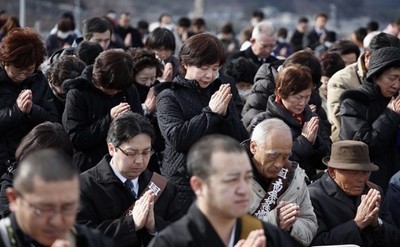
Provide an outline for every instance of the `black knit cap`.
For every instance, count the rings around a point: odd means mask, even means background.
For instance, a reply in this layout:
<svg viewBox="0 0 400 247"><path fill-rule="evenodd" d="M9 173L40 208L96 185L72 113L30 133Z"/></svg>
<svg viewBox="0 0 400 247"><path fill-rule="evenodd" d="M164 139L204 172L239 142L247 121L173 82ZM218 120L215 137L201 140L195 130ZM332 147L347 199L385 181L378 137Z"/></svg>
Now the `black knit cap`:
<svg viewBox="0 0 400 247"><path fill-rule="evenodd" d="M366 76L366 80L372 82L372 80L373 76L379 72L383 71L389 67L393 64L397 62L400 63L400 49L396 47L385 47L374 51L371 55L369 63L369 68Z"/></svg>

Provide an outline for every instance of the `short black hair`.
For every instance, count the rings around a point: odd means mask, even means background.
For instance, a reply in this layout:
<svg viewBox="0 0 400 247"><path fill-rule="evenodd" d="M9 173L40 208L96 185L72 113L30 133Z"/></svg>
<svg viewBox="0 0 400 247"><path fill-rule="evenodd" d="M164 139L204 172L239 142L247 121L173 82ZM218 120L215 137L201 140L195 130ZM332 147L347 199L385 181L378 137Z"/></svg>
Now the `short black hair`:
<svg viewBox="0 0 400 247"><path fill-rule="evenodd" d="M236 82L244 82L253 84L254 80L254 76L255 76L258 70L258 65L257 65L249 59L248 59L244 57L240 57L232 60L227 64L226 69L226 73L230 76L234 78Z"/></svg>
<svg viewBox="0 0 400 247"><path fill-rule="evenodd" d="M308 23L309 21L310 20L306 17L303 16L298 19L298 23Z"/></svg>
<svg viewBox="0 0 400 247"><path fill-rule="evenodd" d="M175 52L176 45L175 38L173 32L168 29L159 27L159 28L154 29L149 35L146 41L146 47L147 47L154 50L155 49L167 49L172 51Z"/></svg>
<svg viewBox="0 0 400 247"><path fill-rule="evenodd" d="M74 52L74 56L75 55L83 61L87 66L90 65L94 64L95 60L102 51L103 53L103 48L101 47L99 43L87 41L83 41L79 43Z"/></svg>
<svg viewBox="0 0 400 247"><path fill-rule="evenodd" d="M156 68L156 75L157 77L161 77L163 72L163 66L162 64L157 58L154 51L149 50L145 48L129 48L127 52L132 56L134 69L134 76L135 78L138 73L146 68Z"/></svg>
<svg viewBox="0 0 400 247"><path fill-rule="evenodd" d="M36 151L29 154L20 162L13 181L13 185L16 191L20 193L30 193L34 192L34 180L36 177L46 182L50 182L69 181L79 177L79 172L77 166L74 165L71 157L60 150L54 149L41 149L43 150Z"/></svg>
<svg viewBox="0 0 400 247"><path fill-rule="evenodd" d="M372 20L368 22L367 25L367 30L370 32L377 31L379 28L379 23L377 21L373 20Z"/></svg>
<svg viewBox="0 0 400 247"><path fill-rule="evenodd" d="M353 42L349 40L338 40L327 50L330 52L334 52L339 54L340 55L344 55L353 53L356 55L356 59L358 58L360 54L360 50L358 46Z"/></svg>
<svg viewBox="0 0 400 247"><path fill-rule="evenodd" d="M107 31L110 31L110 35L112 34L113 30L113 28L110 22L110 21L105 18L101 17L95 17L88 19L84 20L83 31L83 36L85 40L89 40L93 37L93 33L103 33Z"/></svg>
<svg viewBox="0 0 400 247"><path fill-rule="evenodd" d="M330 52L326 52L321 55L320 60L322 71L322 76L331 77L338 71L344 68L345 68L345 64L343 60L339 54L337 53Z"/></svg>
<svg viewBox="0 0 400 247"><path fill-rule="evenodd" d="M123 143L128 141L134 137L140 134L147 134L151 139L152 143L154 143L155 135L154 129L152 125L149 120L145 117L137 113L127 112L122 114L113 120L108 131L107 138L107 143L112 143L115 147L119 147Z"/></svg>
<svg viewBox="0 0 400 247"><path fill-rule="evenodd" d="M188 28L190 28L191 24L191 20L189 18L185 17L181 17L178 21L178 26Z"/></svg>
<svg viewBox="0 0 400 247"><path fill-rule="evenodd" d="M187 170L189 176L197 176L205 180L207 180L212 173L211 159L213 154L218 152L235 153L246 153L246 152L243 146L241 146L239 142L231 137L219 134L214 134L203 137L191 147L188 153L187 160Z"/></svg>

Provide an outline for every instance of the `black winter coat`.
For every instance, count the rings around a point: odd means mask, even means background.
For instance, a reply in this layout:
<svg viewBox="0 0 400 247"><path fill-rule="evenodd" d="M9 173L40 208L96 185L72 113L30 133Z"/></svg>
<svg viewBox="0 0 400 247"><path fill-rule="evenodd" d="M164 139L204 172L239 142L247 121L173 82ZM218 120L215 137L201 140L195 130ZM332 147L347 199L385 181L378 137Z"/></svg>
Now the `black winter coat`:
<svg viewBox="0 0 400 247"><path fill-rule="evenodd" d="M379 86L365 80L360 88L344 92L341 97L341 104L340 109L341 121L340 140L355 140L364 142L368 145L371 162L379 166L379 170L371 174L371 181L379 185L385 192L391 176L400 170L400 135L399 133L400 115L386 107L392 98L385 98L381 93Z"/></svg>
<svg viewBox="0 0 400 247"><path fill-rule="evenodd" d="M260 61L259 59L254 53L251 46L246 49L247 50L240 51L231 55L229 58L229 61L242 57L246 58L250 60L254 63L259 66L263 65L265 63L274 63L276 66L276 68L283 63L283 60L280 60L275 57L271 55L266 58L264 62Z"/></svg>
<svg viewBox="0 0 400 247"><path fill-rule="evenodd" d="M292 153L290 160L298 162L301 168L303 168L310 179L314 181L316 174L316 169L324 169L327 167L322 164L322 158L329 155L332 142L326 130L319 125L317 137L314 145L310 142L302 135L301 136L303 126L292 116L292 114L283 107L275 103L275 94L269 97L266 111L257 115L253 120L251 124L251 132L257 124L266 119L274 118L278 118L285 122L290 127L293 139ZM305 109L304 123L308 121L314 116L319 116L312 112L308 105Z"/></svg>
<svg viewBox="0 0 400 247"><path fill-rule="evenodd" d="M93 66L88 66L83 72L81 76L75 79L66 81L69 83L62 85L63 89L67 91L67 95L65 109L62 118L63 125L70 138L75 150L74 158L74 162L82 172L96 165L108 151L106 140L108 130L112 120L110 114L110 110L122 102L129 103L132 111L144 115L137 90L133 85L128 89L112 96L104 93L100 90L96 88L92 82L92 74Z"/></svg>
<svg viewBox="0 0 400 247"><path fill-rule="evenodd" d="M71 228L76 238L76 243L75 241L76 246L95 247L110 247L114 246L112 240L104 235L98 231L81 225L76 224ZM4 240L4 236L0 236L0 247L11 246L9 241L11 237L15 242L13 246L23 247L26 246L42 246L32 240L29 236L25 234L17 223L14 213L10 217L11 229L12 229L9 233L7 240Z"/></svg>
<svg viewBox="0 0 400 247"><path fill-rule="evenodd" d="M317 234L311 245L326 245L349 244L354 244L365 247L380 246L384 247L399 246L399 230L394 227L390 212L384 209L383 205L384 203L383 194L381 194L382 198L380 208L379 216L383 222L383 226L376 230L369 226L362 230L358 228L354 220L357 212L357 209L361 202L361 195L355 198L347 195L326 172L319 180L309 186L310 196L314 211L317 217L319 228ZM363 194L367 194L369 187L380 190L377 186L368 182Z"/></svg>
<svg viewBox="0 0 400 247"><path fill-rule="evenodd" d="M199 209L196 204L193 204L186 215L181 219L173 224L155 237L149 245L149 247L218 247L222 247L226 246L207 217ZM267 247L285 247L300 246L288 233L280 230L275 226L266 222L262 222L262 226L268 243ZM239 217L236 221L236 225L233 242L235 244L240 240L242 231L243 220Z"/></svg>
<svg viewBox="0 0 400 247"><path fill-rule="evenodd" d="M6 170L8 165L15 160L15 152L22 138L37 125L46 121L57 122L59 118L52 96L52 93L44 76L40 71L18 84L14 83L7 75L4 69L0 66L0 177ZM16 102L21 90L31 89L32 93L32 99L33 103L31 113L27 114L22 113L18 107Z"/></svg>
<svg viewBox="0 0 400 247"><path fill-rule="evenodd" d="M121 247L128 246L140 246L140 242L146 245L152 237L145 229L135 231L135 224L131 215L125 216L124 214L135 201L130 191L114 173L110 165L111 156L106 155L99 164L80 175L81 181L80 211L78 213L77 222L99 230L114 239L115 246ZM171 222L178 220L182 215L177 199L177 192L173 185L168 182L163 192L154 205L155 221L157 231L161 231ZM139 194L140 196L151 180L152 173L146 170L139 176Z"/></svg>
<svg viewBox="0 0 400 247"><path fill-rule="evenodd" d="M188 209L195 196L190 188L186 170L186 156L191 146L203 136L216 133L230 136L236 139L240 142L248 138L247 132L239 118L233 101L231 100L225 117L212 112L208 105L212 95L219 89L221 82L218 78L208 87L204 89L200 88L195 80L188 80L178 76L174 82L161 83L156 89L160 92L157 97L157 102L158 120L161 132L166 141L166 148L164 154L164 161L161 170L162 174L175 184L178 188L181 203L185 212Z"/></svg>
<svg viewBox="0 0 400 247"><path fill-rule="evenodd" d="M274 95L276 86L275 81L278 72L276 70L274 64L265 64L260 67L255 76L254 80L254 84L243 108L242 113L243 118L242 119L244 125L248 130L251 120L258 114L265 111L269 96ZM321 104L322 102L317 89L313 89L310 99L309 104L314 104L317 108L316 112L320 118L324 127L325 131L329 131L330 136L330 127L325 110L322 108Z"/></svg>

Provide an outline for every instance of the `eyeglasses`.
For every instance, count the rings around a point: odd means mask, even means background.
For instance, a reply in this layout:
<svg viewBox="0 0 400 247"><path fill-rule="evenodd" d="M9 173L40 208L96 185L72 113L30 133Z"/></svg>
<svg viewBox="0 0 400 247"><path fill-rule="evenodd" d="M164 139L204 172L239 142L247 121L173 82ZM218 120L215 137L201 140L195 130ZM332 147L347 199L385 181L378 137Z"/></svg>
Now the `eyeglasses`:
<svg viewBox="0 0 400 247"><path fill-rule="evenodd" d="M50 218L54 216L59 213L62 216L71 216L76 215L79 205L78 203L70 204L61 208L62 209L58 210L54 208L41 208L31 203L24 197L23 197L21 193L17 193L20 198L24 201L26 202L26 203L36 216L39 216L45 218Z"/></svg>
<svg viewBox="0 0 400 247"><path fill-rule="evenodd" d="M15 66L11 65L6 66L9 68L8 71L14 77L15 77L19 78L24 77L26 78L34 75L35 73L35 67L32 68L32 65L30 68L24 69L17 69Z"/></svg>
<svg viewBox="0 0 400 247"><path fill-rule="evenodd" d="M136 150L135 150L131 152L124 151L124 150L119 147L115 147L118 149L124 154L129 157L137 157L138 155L142 155L142 157L147 158L151 157L155 152L153 149L149 150L147 150L140 152Z"/></svg>

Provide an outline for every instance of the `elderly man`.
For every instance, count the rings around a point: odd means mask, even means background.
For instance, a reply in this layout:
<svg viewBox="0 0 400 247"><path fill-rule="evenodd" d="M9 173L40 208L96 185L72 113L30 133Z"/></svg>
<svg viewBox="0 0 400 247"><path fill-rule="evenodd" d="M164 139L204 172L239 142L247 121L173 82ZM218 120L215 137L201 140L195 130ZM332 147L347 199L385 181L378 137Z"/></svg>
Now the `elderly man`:
<svg viewBox="0 0 400 247"><path fill-rule="evenodd" d="M359 141L338 141L332 145L332 149L331 156L323 159L323 161L328 167L327 171L322 178L309 186L311 200L317 217L319 226L317 234L312 243L316 245L341 244L356 244L360 246L399 246L399 235L398 230L394 227L390 213L383 208L383 199L380 188L374 184L368 181L371 171L377 171L379 167L369 162L368 146L364 143Z"/></svg>
<svg viewBox="0 0 400 247"><path fill-rule="evenodd" d="M153 239L149 246L200 246L208 247L237 246L250 246L254 247L269 246L293 246L292 239L287 233L280 231L275 227L246 214L251 198L251 186L252 170L249 159L245 151L237 141L228 136L216 135L208 135L193 145L188 154L188 172L191 176L190 184L198 200L193 203L187 214L180 220L172 224Z"/></svg>
<svg viewBox="0 0 400 247"><path fill-rule="evenodd" d="M9 218L4 218L0 223L0 246L90 246L94 247L105 246L112 246L111 240L107 239L98 232L82 226L74 225L79 204L79 174L70 157L60 151L47 149L31 153L20 163L14 181L14 188L7 188L7 195L12 213Z"/></svg>
<svg viewBox="0 0 400 247"><path fill-rule="evenodd" d="M289 161L292 147L292 137L290 128L281 120L272 118L263 121L256 126L252 135L250 143L250 151L252 155L251 159L253 168L253 200L250 207L249 213L263 220L278 226L282 230L290 232L291 236L301 243L305 246L309 246L318 229L317 220L312 207L309 194L305 180L306 176L304 170L300 168L298 163Z"/></svg>
<svg viewBox="0 0 400 247"><path fill-rule="evenodd" d="M232 60L240 57L244 57L250 60L259 66L265 63L271 63L276 64L275 68L277 68L283 61L278 60L277 58L271 55L271 51L272 52L276 44L276 30L272 23L267 21L260 22L254 27L250 41L251 42L251 46L245 50L239 52L232 55L229 60Z"/></svg>
<svg viewBox="0 0 400 247"><path fill-rule="evenodd" d="M121 114L112 122L108 133L107 140L109 153L94 167L81 174L81 206L78 215L78 222L100 230L109 236L113 237L116 246L146 246L153 236L166 227L169 223L181 217L180 208L177 201L177 192L174 186L163 177L146 169L153 151L152 146L155 136L152 124L144 117L135 113L127 112Z"/></svg>

